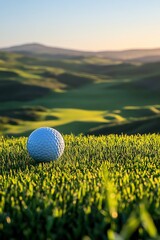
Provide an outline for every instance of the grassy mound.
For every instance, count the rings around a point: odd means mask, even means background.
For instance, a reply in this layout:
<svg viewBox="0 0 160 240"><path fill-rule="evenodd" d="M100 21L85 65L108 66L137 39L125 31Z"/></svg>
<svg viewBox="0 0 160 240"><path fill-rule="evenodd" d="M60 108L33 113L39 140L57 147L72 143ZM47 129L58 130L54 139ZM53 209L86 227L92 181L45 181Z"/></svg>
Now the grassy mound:
<svg viewBox="0 0 160 240"><path fill-rule="evenodd" d="M11 109L10 111L6 110L4 110L0 111L0 115L3 117L5 117L13 119L27 120L29 121L31 120L36 121L41 120L41 115L48 110L44 109L46 108L40 107L36 106L38 107L28 107L16 109Z"/></svg>
<svg viewBox="0 0 160 240"><path fill-rule="evenodd" d="M0 79L9 78L13 78L18 77L18 74L12 71L3 71L5 70L1 71L0 69Z"/></svg>
<svg viewBox="0 0 160 240"><path fill-rule="evenodd" d="M80 76L67 73L64 73L57 76L59 82L66 84L68 88L73 88L80 87L87 84L92 83L93 80L90 78L88 78Z"/></svg>
<svg viewBox="0 0 160 240"><path fill-rule="evenodd" d="M1 231L0 230L1 239L110 239L159 239L160 235L160 190L159 186L160 182L160 157L160 135L136 135L132 136L122 135L121 136L113 135L97 137L90 136L86 137L81 135L76 137L73 135L68 135L64 136L66 148L62 158L53 162L36 164L29 156L26 149L26 144L27 138L0 138L0 159L1 165L0 169L1 181L0 225Z"/></svg>
<svg viewBox="0 0 160 240"><path fill-rule="evenodd" d="M112 133L119 134L133 134L136 132L134 131L141 133L139 134L150 133L158 133L160 132L159 125L160 119L160 115L156 115L158 116L148 118L144 118L139 120L134 120L122 123L116 122L114 123L104 124L94 128L91 128L88 133L92 135L96 135L96 136L104 134L114 134Z"/></svg>
<svg viewBox="0 0 160 240"><path fill-rule="evenodd" d="M15 101L27 101L38 98L38 97L42 97L50 93L50 89L44 87L31 85L27 84L23 84L17 81L11 80L6 80L4 81L0 81L0 101L4 102Z"/></svg>

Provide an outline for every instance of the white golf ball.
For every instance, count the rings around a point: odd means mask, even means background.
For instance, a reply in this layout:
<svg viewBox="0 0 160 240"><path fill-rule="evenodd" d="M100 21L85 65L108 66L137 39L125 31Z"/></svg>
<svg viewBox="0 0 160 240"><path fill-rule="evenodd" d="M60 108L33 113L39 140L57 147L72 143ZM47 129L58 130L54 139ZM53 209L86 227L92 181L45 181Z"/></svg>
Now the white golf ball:
<svg viewBox="0 0 160 240"><path fill-rule="evenodd" d="M59 158L63 153L65 146L63 138L61 134L56 130L52 128L48 127L42 127L33 131L30 135L27 142L27 149L29 153L29 154L35 161L40 162L46 162L55 160Z"/></svg>

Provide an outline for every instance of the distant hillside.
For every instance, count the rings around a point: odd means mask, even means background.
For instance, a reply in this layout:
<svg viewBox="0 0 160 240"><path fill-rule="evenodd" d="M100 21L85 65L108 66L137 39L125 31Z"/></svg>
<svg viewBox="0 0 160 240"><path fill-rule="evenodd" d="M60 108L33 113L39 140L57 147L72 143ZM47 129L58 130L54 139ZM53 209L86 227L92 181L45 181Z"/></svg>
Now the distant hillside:
<svg viewBox="0 0 160 240"><path fill-rule="evenodd" d="M160 55L154 56L147 56L149 55L137 58L131 59L132 60L127 60L127 62L132 62L135 61L133 62L145 63L160 62ZM158 55L158 50L157 53Z"/></svg>
<svg viewBox="0 0 160 240"><path fill-rule="evenodd" d="M100 51L96 52L86 51L81 51L69 49L59 48L55 47L51 47L36 43L32 43L30 44L25 44L11 47L5 48L0 49L0 51L11 52L17 52L21 53L34 54L55 56L95 56L101 58L109 59L114 60L129 61L148 62L155 62L160 61L160 48L154 49L135 49L131 50L115 51Z"/></svg>
<svg viewBox="0 0 160 240"><path fill-rule="evenodd" d="M25 44L11 47L7 48L0 49L0 51L11 52L27 53L38 54L56 55L64 55L75 56L79 56L83 55L83 56L87 55L91 55L94 54L90 52L86 52L74 50L59 48L46 46L41 44L36 43L32 43L30 44Z"/></svg>
<svg viewBox="0 0 160 240"><path fill-rule="evenodd" d="M131 60L136 59L138 60L140 58L144 60L146 59L146 60L151 57L153 62L153 56L155 57L159 56L160 58L160 48L156 49L138 49L132 50L116 51L109 51L99 52L100 55L106 58L116 59L123 60ZM155 60L157 60L156 58Z"/></svg>

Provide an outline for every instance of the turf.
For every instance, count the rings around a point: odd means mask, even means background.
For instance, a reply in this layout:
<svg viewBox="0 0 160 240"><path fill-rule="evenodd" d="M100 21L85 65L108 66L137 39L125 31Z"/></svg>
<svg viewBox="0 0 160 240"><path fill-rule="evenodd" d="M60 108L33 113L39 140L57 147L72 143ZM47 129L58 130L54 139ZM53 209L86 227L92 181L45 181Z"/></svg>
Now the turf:
<svg viewBox="0 0 160 240"><path fill-rule="evenodd" d="M133 136L121 135L122 136L114 135L95 137L90 136L86 137L82 135L77 136L71 135L65 135L65 149L64 153L60 159L53 162L36 164L29 156L27 152L26 145L27 138L8 138L0 137L0 176L1 180L0 203L0 239L85 239L113 240L121 239L125 240L130 239L139 239L143 240L156 239L160 239L160 190L159 186L160 182L160 135L142 135L138 134Z"/></svg>

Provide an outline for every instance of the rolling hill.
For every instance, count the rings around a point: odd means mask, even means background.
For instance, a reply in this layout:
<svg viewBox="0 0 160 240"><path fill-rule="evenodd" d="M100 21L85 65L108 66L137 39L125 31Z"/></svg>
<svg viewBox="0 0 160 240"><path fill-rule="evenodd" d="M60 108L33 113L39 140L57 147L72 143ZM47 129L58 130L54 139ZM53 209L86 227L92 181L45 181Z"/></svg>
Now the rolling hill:
<svg viewBox="0 0 160 240"><path fill-rule="evenodd" d="M160 127L159 123L160 117L160 62L135 63L131 61L130 62L109 59L104 58L97 53L89 53L78 51L56 49L51 49L42 45L32 44L0 50L0 100L2 104L0 106L0 133L4 135L11 135L18 136L23 135L27 136L34 129L38 127L45 126L54 127L63 133L70 133L79 134L79 133L100 135L98 134L123 133L131 134L136 133L160 132ZM139 56L135 51L131 51L133 56ZM129 51L125 55L129 57ZM139 52L144 55L144 51ZM152 52L148 50L147 54Z"/></svg>

